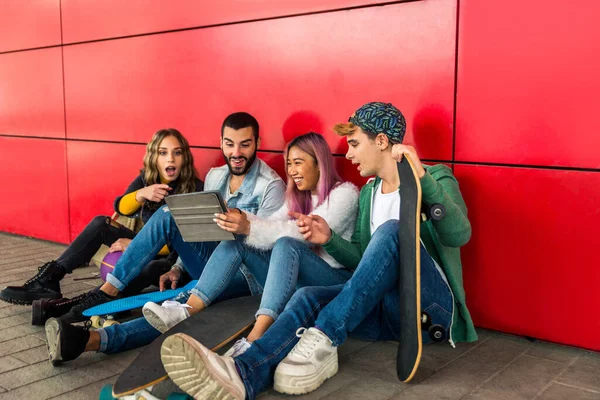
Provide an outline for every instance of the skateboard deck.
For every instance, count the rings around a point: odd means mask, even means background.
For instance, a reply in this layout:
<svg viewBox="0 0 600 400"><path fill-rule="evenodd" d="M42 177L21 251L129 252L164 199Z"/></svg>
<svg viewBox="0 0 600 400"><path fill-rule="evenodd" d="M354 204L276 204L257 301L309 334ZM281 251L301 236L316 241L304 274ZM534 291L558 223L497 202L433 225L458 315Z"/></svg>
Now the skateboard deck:
<svg viewBox="0 0 600 400"><path fill-rule="evenodd" d="M420 181L409 156L405 155L397 166L400 179L400 196L401 200L400 211L399 254L399 286L400 318L401 322L399 344L397 355L397 374L399 379L404 382L409 382L414 376L420 361L422 350L422 344L421 327L422 323L421 310L420 277L420 230L421 208L421 190Z"/></svg>
<svg viewBox="0 0 600 400"><path fill-rule="evenodd" d="M199 341L212 350L216 351L237 338L247 329L253 325L255 320L255 313L259 307L261 295L237 298L217 303L190 317L181 322L163 334L146 347L130 365L119 376L113 388L113 397L120 397L129 395L165 380L168 376L161 361L161 347L164 340L171 335L177 333L184 333Z"/></svg>
<svg viewBox="0 0 600 400"><path fill-rule="evenodd" d="M156 303L171 299L181 293L192 289L199 282L195 280L190 282L182 288L172 289L166 290L162 292L158 291L149 293L145 293L129 297L116 300L89 308L83 312L83 315L87 317L98 316L104 316L113 315L117 313L143 307L148 302L154 302Z"/></svg>

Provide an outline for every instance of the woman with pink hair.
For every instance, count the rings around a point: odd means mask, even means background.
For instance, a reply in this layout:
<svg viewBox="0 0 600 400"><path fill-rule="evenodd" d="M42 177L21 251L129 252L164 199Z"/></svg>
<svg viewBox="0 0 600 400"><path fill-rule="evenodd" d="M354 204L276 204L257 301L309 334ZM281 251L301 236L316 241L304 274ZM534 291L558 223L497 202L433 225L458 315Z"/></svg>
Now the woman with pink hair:
<svg viewBox="0 0 600 400"><path fill-rule="evenodd" d="M325 219L331 228L349 240L353 232L358 208L358 189L351 183L342 181L335 168L330 148L322 136L312 132L296 137L287 145L284 154L287 166L288 185L285 204L267 219L261 219L248 213L246 235L231 241L221 242L210 258L197 284L186 303L171 302L162 304L148 303L143 308L144 315L150 324L163 333L182 320L206 308L221 294L237 271L243 264L256 279L263 288L260 308L256 314L256 323L249 335L235 343L228 354L234 356L242 353L274 323L297 288L307 286L329 286L345 283L353 273L337 262L319 246L314 246L307 242L299 232L295 221L290 215L297 213L317 215ZM230 226L217 215L216 220L225 230Z"/></svg>

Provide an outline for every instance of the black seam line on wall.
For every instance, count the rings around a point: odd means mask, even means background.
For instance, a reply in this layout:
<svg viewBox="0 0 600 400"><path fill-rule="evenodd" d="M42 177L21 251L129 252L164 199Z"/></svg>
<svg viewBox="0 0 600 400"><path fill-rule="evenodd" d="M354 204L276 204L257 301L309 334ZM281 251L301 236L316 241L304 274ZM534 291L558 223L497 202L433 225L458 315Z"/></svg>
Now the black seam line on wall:
<svg viewBox="0 0 600 400"><path fill-rule="evenodd" d="M452 160L455 161L456 140L457 110L457 103L458 81L458 67L459 45L459 28L460 6L460 0L457 0L456 5L456 21L455 44L455 59L454 82L454 91L453 100L454 104L453 115L453 126L452 149ZM452 168L454 169L454 165Z"/></svg>
<svg viewBox="0 0 600 400"><path fill-rule="evenodd" d="M64 126L65 140L67 133L67 123L66 102L66 98L64 62L64 49L61 45L61 66L62 76L63 98ZM70 187L68 155L67 146L67 142L66 139L64 144L65 150L65 167L66 181L67 199L70 199ZM71 233L71 218L70 201L67 201L68 229L68 237L70 242L72 242ZM59 3L60 32L61 34L61 44L63 41L62 16L62 0L60 0Z"/></svg>
<svg viewBox="0 0 600 400"><path fill-rule="evenodd" d="M386 6L403 3L409 3L424 0L397 0L373 4L361 5L349 7L345 7L325 10L284 15L227 22L168 30L113 37L66 43L63 43L62 46L69 46L92 43L131 38L164 34L218 27L233 25L250 23L273 20L290 18L330 13L360 9ZM4 54L43 49L51 48L61 46L61 44L32 48L6 51L0 53L0 55ZM61 42L63 42L62 37L62 28L61 31Z"/></svg>
<svg viewBox="0 0 600 400"><path fill-rule="evenodd" d="M490 162L463 161L454 161L455 165L481 166L490 167L496 167L519 168L533 169L550 170L566 171L587 172L593 172L600 173L600 168L567 167L561 166L550 166L527 164L494 163Z"/></svg>

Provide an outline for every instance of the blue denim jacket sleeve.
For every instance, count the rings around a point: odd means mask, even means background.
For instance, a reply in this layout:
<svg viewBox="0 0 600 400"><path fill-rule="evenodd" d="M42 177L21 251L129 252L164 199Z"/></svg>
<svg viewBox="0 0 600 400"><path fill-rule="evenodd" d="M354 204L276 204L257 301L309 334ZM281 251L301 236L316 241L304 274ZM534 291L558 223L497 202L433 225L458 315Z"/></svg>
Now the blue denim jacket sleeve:
<svg viewBox="0 0 600 400"><path fill-rule="evenodd" d="M256 215L261 218L265 218L269 216L276 211L279 210L284 203L285 199L285 193L286 189L285 185L283 181L279 179L271 181L267 186L265 190L261 205Z"/></svg>

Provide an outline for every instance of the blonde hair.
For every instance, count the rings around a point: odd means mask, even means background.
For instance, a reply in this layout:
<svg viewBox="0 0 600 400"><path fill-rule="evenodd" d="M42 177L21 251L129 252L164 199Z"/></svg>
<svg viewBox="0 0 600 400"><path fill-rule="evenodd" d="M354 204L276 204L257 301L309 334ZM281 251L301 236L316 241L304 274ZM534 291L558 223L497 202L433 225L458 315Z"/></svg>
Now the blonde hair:
<svg viewBox="0 0 600 400"><path fill-rule="evenodd" d="M197 172L194 165L194 161L189 144L183 135L177 129L161 129L155 133L150 141L147 145L143 162L144 166L142 171L146 185L161 183L160 176L157 166L157 161L159 153L159 149L160 145L165 138L170 136L174 137L179 141L182 153L182 163L178 185L175 191L177 193L188 193L196 191Z"/></svg>

